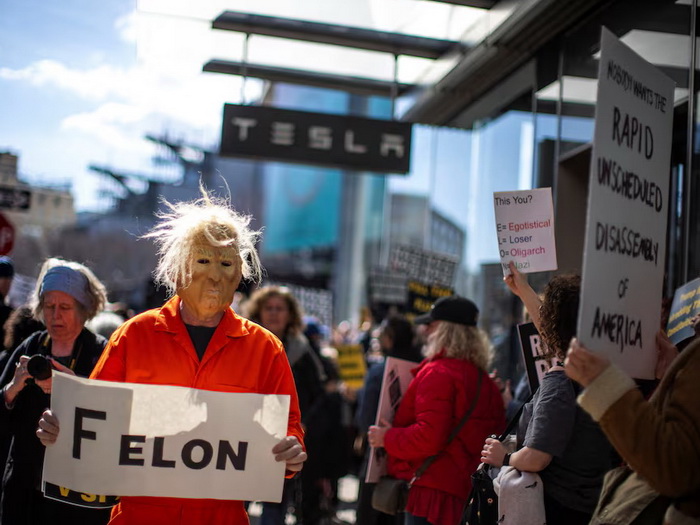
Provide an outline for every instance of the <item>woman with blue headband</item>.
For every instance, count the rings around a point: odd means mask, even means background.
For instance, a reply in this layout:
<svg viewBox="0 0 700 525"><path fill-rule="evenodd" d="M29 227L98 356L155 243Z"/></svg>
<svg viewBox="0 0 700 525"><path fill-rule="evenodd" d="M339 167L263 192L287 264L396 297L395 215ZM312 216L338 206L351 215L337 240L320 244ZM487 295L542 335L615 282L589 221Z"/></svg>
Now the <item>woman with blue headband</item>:
<svg viewBox="0 0 700 525"><path fill-rule="evenodd" d="M52 369L87 377L91 372L106 344L105 338L88 331L84 324L102 310L106 300L105 287L88 268L81 264L50 257L43 265L32 298L33 315L45 324L46 330L34 333L15 350L0 378L3 398L0 402L0 423L8 428L13 437L9 458L5 467L0 521L4 525L29 525L52 522L57 523L105 524L109 517L109 510L81 507L47 497L70 498L71 494L52 486L45 487L46 495L42 492L41 477L45 449L36 435L37 422L50 403Z"/></svg>

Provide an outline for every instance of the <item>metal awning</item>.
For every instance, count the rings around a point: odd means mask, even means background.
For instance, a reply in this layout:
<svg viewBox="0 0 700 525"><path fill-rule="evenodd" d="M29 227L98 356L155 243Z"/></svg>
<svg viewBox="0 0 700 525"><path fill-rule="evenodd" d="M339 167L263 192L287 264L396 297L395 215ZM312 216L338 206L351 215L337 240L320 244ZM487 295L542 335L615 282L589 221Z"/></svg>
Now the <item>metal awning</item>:
<svg viewBox="0 0 700 525"><path fill-rule="evenodd" d="M349 47L387 53L433 59L440 57L450 49L462 47L459 42L356 27L308 21L298 19L274 17L233 11L225 11L212 21L212 28L261 35Z"/></svg>
<svg viewBox="0 0 700 525"><path fill-rule="evenodd" d="M252 77L271 81L297 84L344 91L368 96L375 95L389 97L393 95L400 95L415 87L414 85L361 77L320 73L304 70L250 64L239 62L213 59L204 65L203 71L210 72Z"/></svg>

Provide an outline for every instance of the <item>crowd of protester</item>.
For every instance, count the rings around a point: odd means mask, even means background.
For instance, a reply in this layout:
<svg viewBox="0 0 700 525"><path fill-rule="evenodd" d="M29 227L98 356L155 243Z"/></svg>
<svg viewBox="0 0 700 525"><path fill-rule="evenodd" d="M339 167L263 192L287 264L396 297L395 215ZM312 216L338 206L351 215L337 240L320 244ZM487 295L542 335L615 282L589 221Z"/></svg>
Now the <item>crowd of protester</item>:
<svg viewBox="0 0 700 525"><path fill-rule="evenodd" d="M338 524L339 480L350 473L360 480L355 513L359 525L462 525L471 487L471 476L481 463L538 474L543 484L543 520L547 525L601 523L698 523L700 512L700 338L676 348L659 329L657 379L653 384L636 382L575 338L581 281L577 275L554 275L540 295L513 265L504 283L520 301L543 339L552 364L534 393L525 373L501 379L491 365L494 347L479 326L479 309L471 300L457 296L442 298L425 314L412 319L395 309L356 328L345 321L332 328L307 315L289 288L263 285L231 306L240 279L261 277L260 266L246 219L204 193L199 201L173 206L150 235L162 250L156 277L173 295L163 307L134 316L107 304L108 291L85 264L54 258L43 260L31 301L13 310L5 303L15 270L9 257L0 257L0 309L4 349L0 354L0 457L3 467L0 525L55 523L181 523L175 516L196 510L194 523L246 523L249 502L216 503L160 497L158 514L145 510L144 498L123 498L112 511L85 508L45 497L40 483L44 448L55 440L61 425L49 410L52 379L33 376L28 367L31 356L44 355L50 368L75 375L117 381L187 385L211 345L223 348L211 377L247 373L264 361L282 379L278 391L292 395L288 434L274 452L288 467L281 503L262 503L261 525L283 525L291 513L300 525ZM391 516L372 508L373 483L365 483L369 458L377 449L386 455L388 474L410 482L406 512ZM413 362L412 378L391 421L377 419L378 408L387 357ZM347 344L361 347L366 371L362 388L351 388L343 380L336 349ZM196 362L183 359L152 327L160 316L191 343ZM138 376L139 362L156 350L174 354L170 369L153 370L148 380ZM245 328L250 339L223 342L213 335L220 325L235 331ZM511 418L519 418L514 445L495 438ZM259 392L271 392L261 376L245 379ZM203 282L216 282L222 293L213 300Z"/></svg>

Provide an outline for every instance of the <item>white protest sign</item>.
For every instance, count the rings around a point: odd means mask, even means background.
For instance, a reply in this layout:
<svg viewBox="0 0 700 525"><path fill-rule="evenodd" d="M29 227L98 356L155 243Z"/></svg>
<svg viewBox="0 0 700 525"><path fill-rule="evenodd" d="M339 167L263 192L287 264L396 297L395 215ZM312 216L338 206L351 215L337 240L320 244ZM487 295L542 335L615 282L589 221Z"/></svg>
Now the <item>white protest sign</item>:
<svg viewBox="0 0 700 525"><path fill-rule="evenodd" d="M527 273L556 270L557 266L551 187L531 190L504 192L494 192L494 205L500 257L504 275L510 275L509 262L513 261L520 272Z"/></svg>
<svg viewBox="0 0 700 525"><path fill-rule="evenodd" d="M603 27L594 138L592 154L578 330L578 338L590 349L603 353L634 378L653 379L656 359L655 335L659 327L665 257L673 109L674 83L657 69L620 42L612 33Z"/></svg>
<svg viewBox="0 0 700 525"><path fill-rule="evenodd" d="M125 496L152 496L233 500L281 501L285 469L285 462L276 462L271 451L275 444L286 435L290 396L216 392L172 386L117 383L79 378L54 371L51 408L60 420L61 431L55 444L47 448L43 473L44 481L81 492Z"/></svg>
<svg viewBox="0 0 700 525"><path fill-rule="evenodd" d="M392 423L397 408L413 377L411 370L419 365L414 362L396 358L388 357L385 362L385 366L375 424L378 425L382 418ZM386 475L386 452L384 448L371 448L365 482L370 483L376 483L382 475Z"/></svg>

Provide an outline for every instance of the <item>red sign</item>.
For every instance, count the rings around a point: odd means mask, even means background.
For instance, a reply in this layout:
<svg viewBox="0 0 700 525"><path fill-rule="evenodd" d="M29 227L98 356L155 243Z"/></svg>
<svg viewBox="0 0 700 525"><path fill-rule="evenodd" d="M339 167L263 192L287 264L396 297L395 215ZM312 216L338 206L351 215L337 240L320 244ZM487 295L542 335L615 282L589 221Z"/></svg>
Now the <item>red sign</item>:
<svg viewBox="0 0 700 525"><path fill-rule="evenodd" d="M4 215L0 213L0 255L6 255L10 253L14 246L15 232L14 227Z"/></svg>

